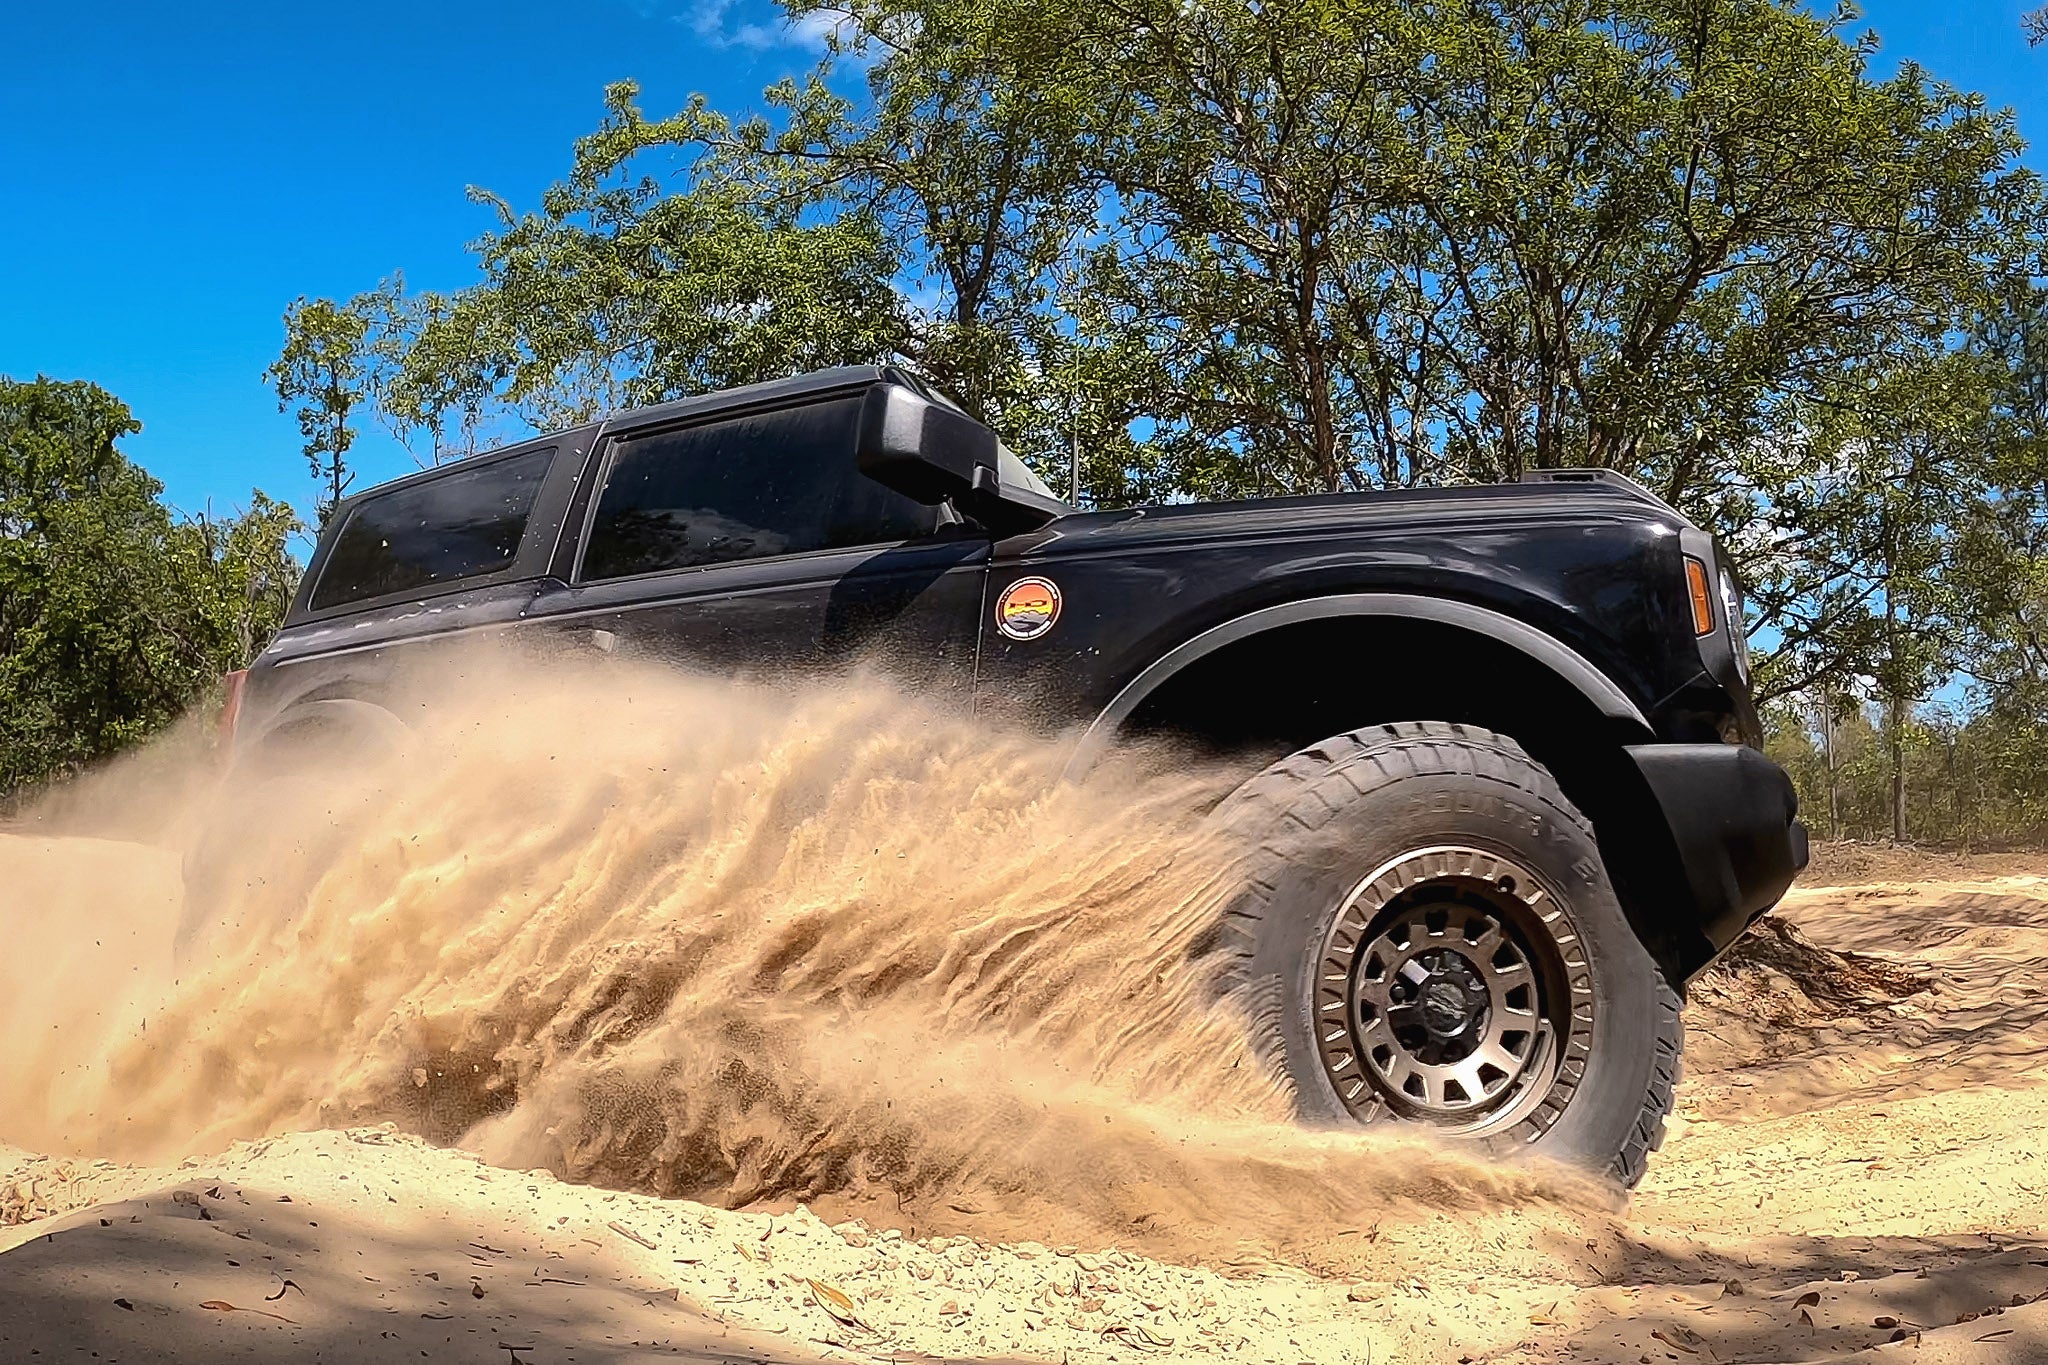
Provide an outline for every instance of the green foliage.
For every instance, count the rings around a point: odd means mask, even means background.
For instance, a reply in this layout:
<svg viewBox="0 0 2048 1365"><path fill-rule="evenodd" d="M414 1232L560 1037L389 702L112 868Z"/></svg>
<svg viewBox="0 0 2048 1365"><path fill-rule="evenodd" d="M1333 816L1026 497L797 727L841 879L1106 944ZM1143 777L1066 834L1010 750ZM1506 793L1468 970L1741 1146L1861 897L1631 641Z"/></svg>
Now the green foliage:
<svg viewBox="0 0 2048 1365"><path fill-rule="evenodd" d="M817 203L874 206L938 301L910 353L974 401L1010 390L1020 352L1042 408L1038 419L997 404L1014 432L1055 425L1081 405L1063 382L1097 354L1144 387L1143 441L1178 493L1206 496L1517 477L1527 467L1591 462L1635 473L1703 512L1742 449L1829 395L1848 369L1937 337L2033 248L2040 201L2009 118L1910 69L1880 83L1845 26L1784 5L1559 1L1479 6L1140 0L1028 7L1029 22L1009 26L965 0L888 0L852 9L839 44L867 63L867 101L837 101L820 82L770 92L781 122L756 121L732 151L767 166L826 167ZM968 350L947 349L964 325L1001 333Z"/></svg>
<svg viewBox="0 0 2048 1365"><path fill-rule="evenodd" d="M478 244L481 282L450 297L380 291L343 306L384 416L460 450L493 415L548 426L603 408L848 358L901 357L933 376L1055 476L1078 431L1097 502L1515 478L1527 467L1589 463L1627 470L1709 517L1749 448L1799 423L1884 359L1936 344L2036 252L2041 200L2009 117L1910 68L1876 81L1846 11L1826 20L1769 0L1530 0L1512 5L1141 0L996 6L983 0L862 0L839 15L820 71L766 91L763 114L735 120L694 99L672 118L647 120L624 84L536 216L496 202L501 224ZM335 305L301 306L286 354L328 355ZM351 376L331 368L312 381L327 419L347 411ZM793 20L826 13L809 0L790 0Z"/></svg>
<svg viewBox="0 0 2048 1365"><path fill-rule="evenodd" d="M1946 709L1917 714L1902 728L1897 774L1906 814L1908 838L1919 843L1982 849L2048 846L2048 787L2041 778L2048 756L2048 695L2035 691L2030 695L2013 694L1968 715ZM1834 707L1786 702L1767 711L1768 752L1787 768L1801 797L1802 815L1816 838L1883 839L1894 834L1893 759L1884 714L1838 699Z"/></svg>
<svg viewBox="0 0 2048 1365"><path fill-rule="evenodd" d="M1962 662L1982 610L1955 569L1997 489L1991 361L1979 352L1932 350L1846 377L1825 403L1806 410L1805 424L1751 450L1745 462L1749 502L1722 527L1748 565L1751 606L1777 640L1757 686L1762 699L1832 681L1838 687L1861 677L1881 696L1919 699ZM1737 504L1732 492L1722 506L1732 512Z"/></svg>
<svg viewBox="0 0 2048 1365"><path fill-rule="evenodd" d="M285 544L299 524L289 508L254 493L250 510L229 521L179 520L157 499L162 487L120 453L116 443L141 429L123 403L93 384L44 379L19 383L0 377L0 795L74 768L161 727L227 671L245 665L282 619L299 575Z"/></svg>
<svg viewBox="0 0 2048 1365"><path fill-rule="evenodd" d="M1672 0L1550 3L1484 6L1444 68L1442 95L1420 103L1417 142L1431 157L1421 199L1429 221L1448 243L1450 297L1471 299L1446 322L1447 347L1481 409L1457 434L1478 470L1513 478L1524 466L1593 463L1637 474L1683 505L1711 514L1715 492L1752 442L1780 435L1882 358L1911 354L1952 319L1970 316L1992 281L2030 254L2041 204L2036 184L2013 164L2022 145L2007 116L1908 67L1886 82L1869 77L1866 44L1847 40L1848 9L1824 21L1790 5Z"/></svg>
<svg viewBox="0 0 2048 1365"><path fill-rule="evenodd" d="M370 321L361 309L339 307L329 301L300 299L285 311L287 346L265 373L278 394L281 412L298 403L295 413L312 475L321 485L319 516L323 522L347 491L353 477L347 466L347 454L357 436L350 417L367 396L365 381L371 358L365 353Z"/></svg>
<svg viewBox="0 0 2048 1365"><path fill-rule="evenodd" d="M299 415L309 457L331 473L353 437L346 420L368 393L398 436L424 443L423 463L474 452L480 437L502 426L549 429L581 422L608 410L840 364L880 361L896 351L902 338L900 301L890 285L898 259L875 220L855 212L807 221L804 200L734 183L703 148L684 167L687 190L669 194L662 180L619 172L635 152L725 136L725 123L696 105L665 124L647 124L627 83L608 91L605 124L578 144L571 176L545 193L539 212L521 215L497 197L473 189L471 197L495 210L498 225L473 244L483 279L460 292L408 295L401 277L345 303L301 300L286 316L287 348L271 374L282 399L308 398Z"/></svg>

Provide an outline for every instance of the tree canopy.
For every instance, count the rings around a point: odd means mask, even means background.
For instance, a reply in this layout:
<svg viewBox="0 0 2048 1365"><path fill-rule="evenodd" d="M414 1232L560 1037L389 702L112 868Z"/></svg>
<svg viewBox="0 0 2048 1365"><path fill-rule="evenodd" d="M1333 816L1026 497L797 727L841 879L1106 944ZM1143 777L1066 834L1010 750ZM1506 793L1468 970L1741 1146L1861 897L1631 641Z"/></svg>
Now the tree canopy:
<svg viewBox="0 0 2048 1365"><path fill-rule="evenodd" d="M0 377L0 795L76 768L162 726L228 671L245 665L281 620L299 575L286 543L299 522L289 508L255 492L246 511L225 520L176 517L160 499L161 485L124 456L117 443L141 430L126 405L94 384L38 378L24 383Z"/></svg>

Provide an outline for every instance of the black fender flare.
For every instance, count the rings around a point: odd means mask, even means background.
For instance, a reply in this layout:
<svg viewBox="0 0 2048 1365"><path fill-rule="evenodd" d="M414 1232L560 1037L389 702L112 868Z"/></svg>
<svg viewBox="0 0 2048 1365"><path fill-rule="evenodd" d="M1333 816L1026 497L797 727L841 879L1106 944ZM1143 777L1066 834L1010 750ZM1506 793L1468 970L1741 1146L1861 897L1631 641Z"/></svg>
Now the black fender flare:
<svg viewBox="0 0 2048 1365"><path fill-rule="evenodd" d="M1331 595L1302 599L1254 610L1201 632L1160 656L1129 681L1085 730L1069 759L1065 775L1072 780L1086 773L1108 751L1125 722L1152 693L1189 665L1225 647L1265 631L1309 621L1345 617L1390 617L1433 622L1463 629L1507 645L1557 676L1623 731L1636 730L1640 741L1654 737L1645 714L1609 677L1578 652L1535 627L1497 611L1459 600L1411 593L1369 592Z"/></svg>

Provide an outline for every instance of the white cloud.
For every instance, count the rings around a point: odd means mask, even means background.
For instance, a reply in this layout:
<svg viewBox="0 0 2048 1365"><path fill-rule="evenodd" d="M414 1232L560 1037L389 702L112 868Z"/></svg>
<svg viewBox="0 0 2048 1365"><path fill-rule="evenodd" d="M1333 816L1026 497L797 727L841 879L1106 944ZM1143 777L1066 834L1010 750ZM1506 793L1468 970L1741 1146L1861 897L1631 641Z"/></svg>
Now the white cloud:
<svg viewBox="0 0 2048 1365"><path fill-rule="evenodd" d="M694 6L686 15L678 16L697 35L708 40L715 40L723 36L725 17L732 6L734 0L696 0Z"/></svg>
<svg viewBox="0 0 2048 1365"><path fill-rule="evenodd" d="M828 47L829 39L852 23L850 15L843 11L826 10L812 12L802 16L787 26L793 43L812 50L823 51Z"/></svg>
<svg viewBox="0 0 2048 1365"><path fill-rule="evenodd" d="M734 14L741 0L694 0L690 10L675 17L709 46L760 51L789 47L820 52L826 50L829 35L847 21L845 14L834 11L808 13L792 21L771 19L774 7L749 0L747 10L763 12L760 19Z"/></svg>

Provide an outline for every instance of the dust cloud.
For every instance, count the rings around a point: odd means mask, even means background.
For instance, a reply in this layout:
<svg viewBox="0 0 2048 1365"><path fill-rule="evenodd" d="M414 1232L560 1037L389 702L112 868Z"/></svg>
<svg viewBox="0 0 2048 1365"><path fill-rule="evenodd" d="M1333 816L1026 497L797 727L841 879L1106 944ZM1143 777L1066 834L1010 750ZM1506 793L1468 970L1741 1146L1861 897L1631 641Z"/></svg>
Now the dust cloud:
<svg viewBox="0 0 2048 1365"><path fill-rule="evenodd" d="M162 831L205 848L192 907L197 949L175 976L166 963L177 904L177 853L39 832L0 839L0 886L16 948L0 971L0 1023L19 1063L0 1073L0 1139L37 1149L155 1162L271 1133L385 1121L515 1168L544 1167L571 1180L729 1204L867 1199L890 1217L980 1217L986 1229L1059 1241L1130 1233L1273 1241L1358 1226L1389 1205L1458 1210L1591 1197L1572 1176L1536 1165L1488 1166L1407 1138L1299 1130L1285 1084L1249 1045L1209 941L1231 879L1230 850L1201 816L1233 779L1161 761L1131 761L1078 785L1060 780L1065 748L1038 735L1009 734L869 681L805 690L713 683L619 662L573 671L476 659L412 682L416 728L400 750L302 756L298 775L213 791L171 763L152 773ZM137 782L105 773L65 796L66 832L88 829L96 789L136 828Z"/></svg>

